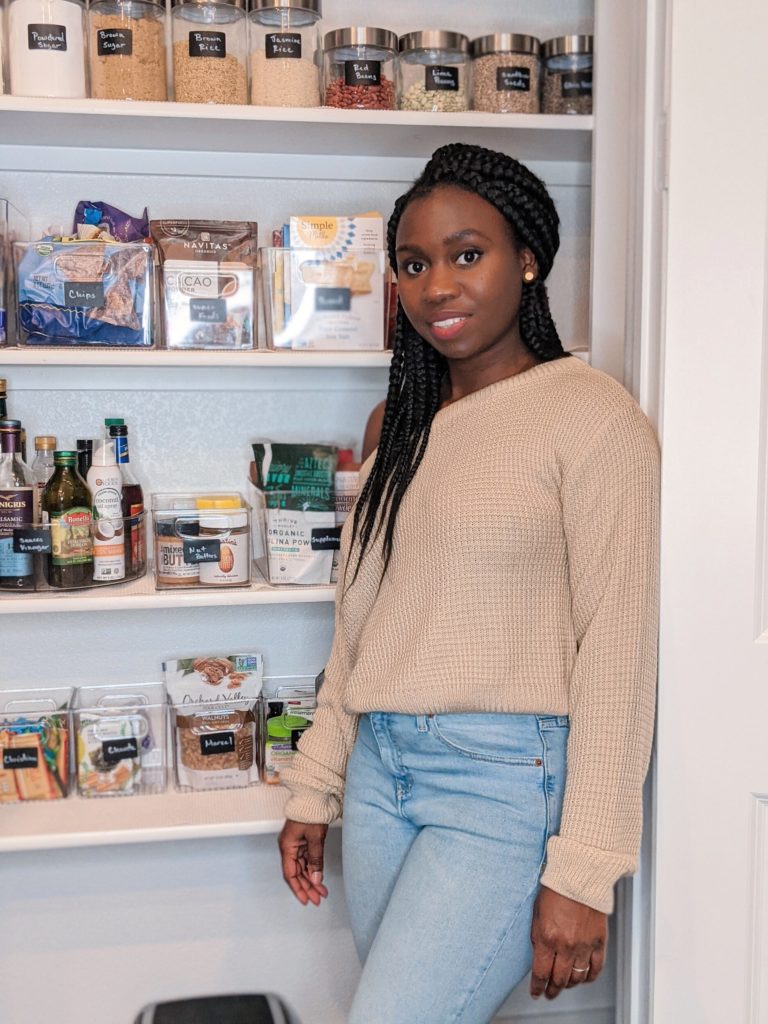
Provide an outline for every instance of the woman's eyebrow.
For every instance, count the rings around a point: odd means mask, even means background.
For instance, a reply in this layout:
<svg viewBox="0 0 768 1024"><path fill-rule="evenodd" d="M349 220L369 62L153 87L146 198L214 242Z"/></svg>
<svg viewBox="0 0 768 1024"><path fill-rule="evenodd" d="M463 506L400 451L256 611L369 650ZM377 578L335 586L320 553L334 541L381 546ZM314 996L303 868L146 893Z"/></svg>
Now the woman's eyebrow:
<svg viewBox="0 0 768 1024"><path fill-rule="evenodd" d="M466 228L448 235L442 240L442 244L446 246L468 238L479 238L491 242L490 238L482 232L476 229L470 228ZM396 253L408 252L423 255L424 251L415 243L405 242L397 246Z"/></svg>

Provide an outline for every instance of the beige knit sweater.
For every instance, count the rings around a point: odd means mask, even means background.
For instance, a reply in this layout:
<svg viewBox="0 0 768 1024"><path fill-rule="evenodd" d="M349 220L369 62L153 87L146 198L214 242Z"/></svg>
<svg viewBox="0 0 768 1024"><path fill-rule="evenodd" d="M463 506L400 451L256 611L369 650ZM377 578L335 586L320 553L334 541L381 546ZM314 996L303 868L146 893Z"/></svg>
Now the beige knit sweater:
<svg viewBox="0 0 768 1024"><path fill-rule="evenodd" d="M285 815L301 822L330 822L341 815L345 773L361 712L382 711L416 714L482 711L570 715L566 788L560 833L549 840L543 885L607 913L612 909L614 882L635 868L642 827L642 787L652 743L656 665L659 448L651 425L630 395L615 380L572 357L544 363L471 394L440 410L434 419L425 456L405 496L398 515L392 559L379 591L380 547L365 556L358 578L336 609L336 631L314 726L302 736L294 766L282 776L292 791ZM342 558L351 564L351 516L342 534Z"/></svg>

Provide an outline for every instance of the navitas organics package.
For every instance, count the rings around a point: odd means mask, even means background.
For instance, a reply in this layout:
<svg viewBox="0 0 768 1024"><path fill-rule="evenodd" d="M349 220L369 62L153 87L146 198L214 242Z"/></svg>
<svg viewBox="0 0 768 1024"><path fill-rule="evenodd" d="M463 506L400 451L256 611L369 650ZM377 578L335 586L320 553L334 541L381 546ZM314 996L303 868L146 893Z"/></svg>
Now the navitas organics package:
<svg viewBox="0 0 768 1024"><path fill-rule="evenodd" d="M210 655L167 661L163 666L172 715L176 757L177 784L180 789L200 790L242 787L259 783L258 754L258 699L262 688L263 660L261 654L230 654L226 655Z"/></svg>
<svg viewBox="0 0 768 1024"><path fill-rule="evenodd" d="M263 575L272 583L287 583L315 585L330 583L333 553L339 547L339 530L335 527L334 485L337 451L336 446L293 443L256 442L252 444L254 457L252 498L262 530L254 538L255 558Z"/></svg>
<svg viewBox="0 0 768 1024"><path fill-rule="evenodd" d="M257 255L257 223L244 221L154 220L150 222L151 235L157 247L160 263L161 300L164 313L164 340L167 348L249 349L255 346L256 265Z"/></svg>

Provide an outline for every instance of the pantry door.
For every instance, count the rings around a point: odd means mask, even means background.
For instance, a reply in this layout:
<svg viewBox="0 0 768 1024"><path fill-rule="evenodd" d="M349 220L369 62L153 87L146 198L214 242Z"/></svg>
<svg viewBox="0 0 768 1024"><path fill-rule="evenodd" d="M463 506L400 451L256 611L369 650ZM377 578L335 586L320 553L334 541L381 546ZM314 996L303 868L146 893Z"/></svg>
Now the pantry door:
<svg viewBox="0 0 768 1024"><path fill-rule="evenodd" d="M662 418L663 456L660 683L657 737L652 1024L768 1024L768 3L764 0L672 0L670 8L669 139L666 226L665 310L662 316Z"/></svg>

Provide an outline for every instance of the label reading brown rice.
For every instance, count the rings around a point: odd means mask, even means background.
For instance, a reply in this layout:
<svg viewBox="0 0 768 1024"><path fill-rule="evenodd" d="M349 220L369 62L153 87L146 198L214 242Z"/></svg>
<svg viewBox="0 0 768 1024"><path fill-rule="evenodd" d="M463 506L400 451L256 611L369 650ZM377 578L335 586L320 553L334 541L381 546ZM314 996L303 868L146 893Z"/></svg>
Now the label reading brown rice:
<svg viewBox="0 0 768 1024"><path fill-rule="evenodd" d="M226 33L209 31L190 31L189 36L189 57L198 57L226 58Z"/></svg>

